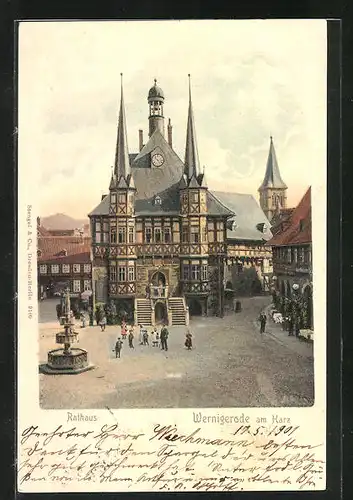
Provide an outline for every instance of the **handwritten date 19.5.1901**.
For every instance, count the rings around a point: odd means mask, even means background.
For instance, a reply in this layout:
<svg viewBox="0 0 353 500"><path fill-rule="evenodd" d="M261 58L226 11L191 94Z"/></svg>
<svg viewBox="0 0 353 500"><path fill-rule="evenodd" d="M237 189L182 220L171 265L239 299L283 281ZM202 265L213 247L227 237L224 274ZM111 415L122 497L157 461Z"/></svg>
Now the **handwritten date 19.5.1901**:
<svg viewBox="0 0 353 500"><path fill-rule="evenodd" d="M289 436L293 435L299 428L299 426L287 426L285 425L268 427L266 426L260 426L256 427L249 425L240 425L233 433L233 435L242 435L259 436L257 435L264 436L278 436L281 434Z"/></svg>

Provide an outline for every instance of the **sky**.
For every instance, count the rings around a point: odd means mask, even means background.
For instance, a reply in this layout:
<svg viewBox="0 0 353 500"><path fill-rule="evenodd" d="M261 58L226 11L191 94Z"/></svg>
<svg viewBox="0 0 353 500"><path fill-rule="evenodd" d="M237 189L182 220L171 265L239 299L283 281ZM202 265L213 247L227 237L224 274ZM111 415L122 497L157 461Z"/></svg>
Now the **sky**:
<svg viewBox="0 0 353 500"><path fill-rule="evenodd" d="M264 177L270 139L272 134L282 178L288 187L288 206L295 206L315 179L316 173L326 167L326 20L219 20L208 21L21 22L19 36L18 112L19 116L19 169L34 177L38 190L35 194L41 217L61 212L79 219L86 217L108 191L115 150L117 120L120 98L120 73L123 73L124 96L130 154L138 151L138 130L143 128L145 143L148 136L148 110L147 95L155 77L165 93L164 115L173 124L173 149L184 160L188 103L188 72L191 76L193 105L200 162L205 168L209 189L252 194L258 199L258 188Z"/></svg>

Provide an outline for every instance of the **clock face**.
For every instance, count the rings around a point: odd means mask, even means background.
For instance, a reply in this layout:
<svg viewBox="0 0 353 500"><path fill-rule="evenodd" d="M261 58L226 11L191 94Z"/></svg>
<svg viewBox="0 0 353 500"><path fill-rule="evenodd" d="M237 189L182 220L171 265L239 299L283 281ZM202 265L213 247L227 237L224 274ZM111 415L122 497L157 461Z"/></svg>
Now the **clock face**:
<svg viewBox="0 0 353 500"><path fill-rule="evenodd" d="M157 167L159 167L164 163L164 159L162 155L160 154L156 154L152 156L152 164Z"/></svg>

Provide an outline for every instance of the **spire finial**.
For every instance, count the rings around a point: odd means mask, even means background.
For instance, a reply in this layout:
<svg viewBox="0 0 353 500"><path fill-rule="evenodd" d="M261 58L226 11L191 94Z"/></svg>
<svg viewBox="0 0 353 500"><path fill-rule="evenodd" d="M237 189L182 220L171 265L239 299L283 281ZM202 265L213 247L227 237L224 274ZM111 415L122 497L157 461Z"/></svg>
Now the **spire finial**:
<svg viewBox="0 0 353 500"><path fill-rule="evenodd" d="M154 78L154 83L156 87L157 84L157 80L158 79Z"/></svg>
<svg viewBox="0 0 353 500"><path fill-rule="evenodd" d="M270 134L270 140L272 143L273 138L272 134L271 136Z"/></svg>

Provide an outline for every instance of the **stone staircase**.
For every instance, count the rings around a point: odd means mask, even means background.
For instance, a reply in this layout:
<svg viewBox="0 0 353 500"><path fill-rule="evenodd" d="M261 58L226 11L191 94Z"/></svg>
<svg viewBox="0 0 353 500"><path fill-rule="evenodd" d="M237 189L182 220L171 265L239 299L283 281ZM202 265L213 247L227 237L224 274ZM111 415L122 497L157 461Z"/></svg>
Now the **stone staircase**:
<svg viewBox="0 0 353 500"><path fill-rule="evenodd" d="M168 306L172 313L172 326L179 325L189 325L189 316L187 307L186 309L185 299L182 297L170 297L168 300Z"/></svg>
<svg viewBox="0 0 353 500"><path fill-rule="evenodd" d="M138 298L136 299L135 300L135 324L139 325L140 324L144 325L145 326L151 326L152 324L152 311L151 300L149 299L142 298Z"/></svg>

